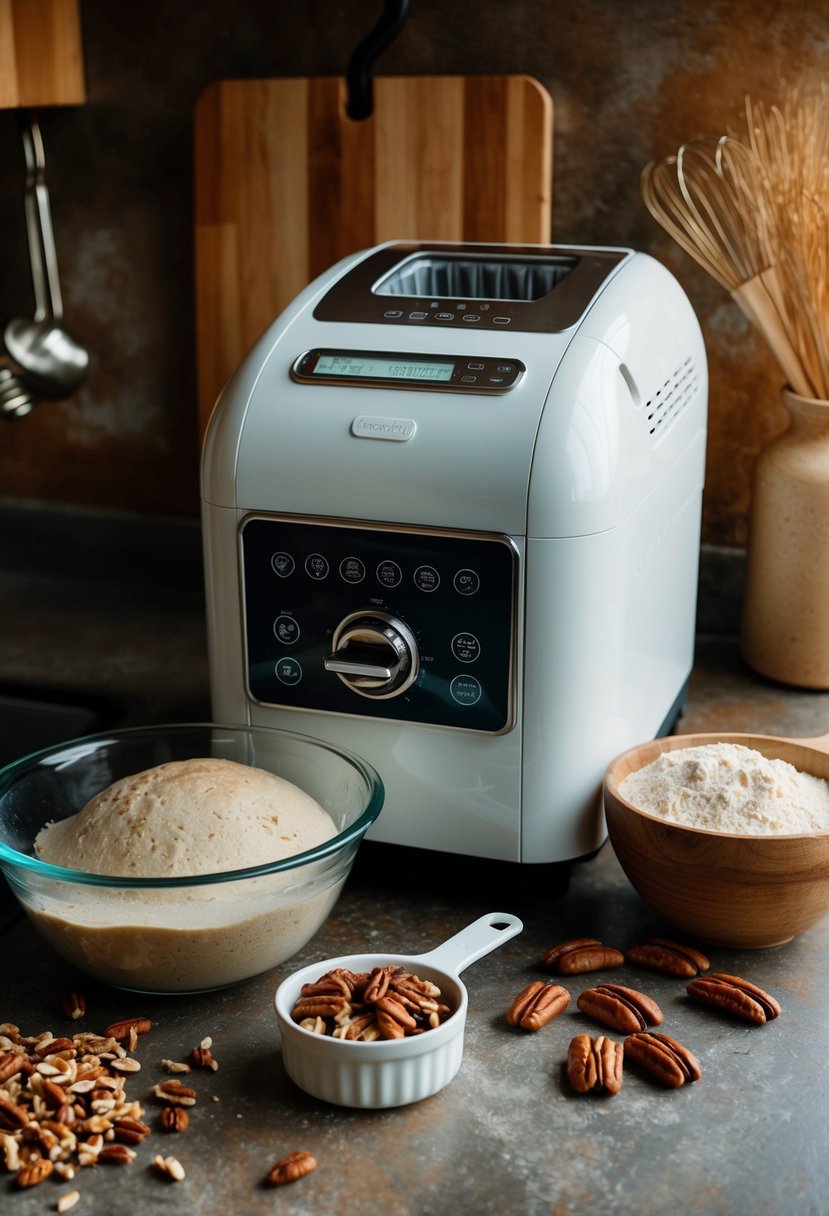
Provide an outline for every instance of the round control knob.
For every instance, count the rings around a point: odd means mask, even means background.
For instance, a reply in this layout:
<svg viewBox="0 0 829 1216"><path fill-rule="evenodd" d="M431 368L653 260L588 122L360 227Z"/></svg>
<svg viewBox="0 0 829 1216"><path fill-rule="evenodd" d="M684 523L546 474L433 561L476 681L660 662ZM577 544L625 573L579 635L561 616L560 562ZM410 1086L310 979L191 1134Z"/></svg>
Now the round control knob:
<svg viewBox="0 0 829 1216"><path fill-rule="evenodd" d="M416 639L408 626L397 618L376 610L363 610L351 614L342 620L334 633L332 653L324 659L325 669L337 674L341 681L353 691L368 698L381 699L399 695L412 685L418 674L419 658Z"/></svg>

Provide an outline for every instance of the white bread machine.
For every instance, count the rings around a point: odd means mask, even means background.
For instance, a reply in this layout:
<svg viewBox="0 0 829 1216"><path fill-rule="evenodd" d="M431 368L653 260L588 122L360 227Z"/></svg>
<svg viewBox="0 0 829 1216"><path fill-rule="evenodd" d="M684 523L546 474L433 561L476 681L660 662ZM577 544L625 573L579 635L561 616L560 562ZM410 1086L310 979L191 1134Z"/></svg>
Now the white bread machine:
<svg viewBox="0 0 829 1216"><path fill-rule="evenodd" d="M353 749L375 765L386 787L386 804L369 837L390 843L516 862L564 862L592 853L605 837L598 795L603 770L618 752L667 730L682 706L692 662L706 435L707 371L701 331L686 296L668 271L647 255L621 248L391 242L346 258L308 286L259 340L223 390L210 423L202 459L202 504L212 705L215 719L292 729Z"/></svg>

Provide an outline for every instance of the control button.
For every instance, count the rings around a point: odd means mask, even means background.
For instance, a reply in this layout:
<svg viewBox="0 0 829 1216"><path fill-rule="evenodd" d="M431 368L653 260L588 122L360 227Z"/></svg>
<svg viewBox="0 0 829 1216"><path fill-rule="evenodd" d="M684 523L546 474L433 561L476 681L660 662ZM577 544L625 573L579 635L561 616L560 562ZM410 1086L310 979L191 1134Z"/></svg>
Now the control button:
<svg viewBox="0 0 829 1216"><path fill-rule="evenodd" d="M425 319L429 314L425 311L414 311L409 313L409 319L414 320L420 320Z"/></svg>
<svg viewBox="0 0 829 1216"><path fill-rule="evenodd" d="M402 310L388 310L384 312L384 317L390 319L395 319L399 318L403 316Z"/></svg>
<svg viewBox="0 0 829 1216"><path fill-rule="evenodd" d="M451 695L459 705L472 706L480 700L482 693L481 683L473 677L464 675L454 677L449 686Z"/></svg>
<svg viewBox="0 0 829 1216"><path fill-rule="evenodd" d="M309 577L317 581L321 581L327 577L330 569L328 561L320 554L314 553L309 555L305 562L305 569Z"/></svg>
<svg viewBox="0 0 829 1216"><path fill-rule="evenodd" d="M496 371L500 373L511 373L515 370L513 365L509 364L501 364L496 366Z"/></svg>
<svg viewBox="0 0 829 1216"><path fill-rule="evenodd" d="M293 558L289 553L282 551L274 553L271 557L271 566L275 573L281 577L285 578L290 576L293 572L295 568L295 563Z"/></svg>
<svg viewBox="0 0 829 1216"><path fill-rule="evenodd" d="M275 663L274 673L276 677L282 684L290 686L298 684L302 678L302 669L300 663L295 659L291 657L286 657L279 660Z"/></svg>
<svg viewBox="0 0 829 1216"><path fill-rule="evenodd" d="M439 312L435 314L435 319L438 320L450 321L454 319L454 314L450 312Z"/></svg>
<svg viewBox="0 0 829 1216"><path fill-rule="evenodd" d="M376 571L376 576L379 582L383 585L390 588L397 587L400 583L402 579L402 572L400 567L394 561L386 560L379 564Z"/></svg>
<svg viewBox="0 0 829 1216"><path fill-rule="evenodd" d="M451 643L451 650L454 657L460 662L471 663L477 660L480 656L481 649L479 640L473 634L466 632L456 634Z"/></svg>
<svg viewBox="0 0 829 1216"><path fill-rule="evenodd" d="M487 381L491 384L503 384L505 381L505 377L501 375L494 376L490 376Z"/></svg>
<svg viewBox="0 0 829 1216"><path fill-rule="evenodd" d="M511 317L497 316L492 318L493 323L499 325L507 325L511 323Z"/></svg>
<svg viewBox="0 0 829 1216"><path fill-rule="evenodd" d="M467 363L468 370L473 371L484 370L484 362L471 362L471 361Z"/></svg>
<svg viewBox="0 0 829 1216"><path fill-rule="evenodd" d="M466 596L470 596L476 594L480 588L480 578L476 571L466 568L456 571L453 582L455 590L460 594Z"/></svg>
<svg viewBox="0 0 829 1216"><path fill-rule="evenodd" d="M415 584L421 591L429 593L434 592L438 587L440 583L440 577L436 569L426 564L415 569L414 580Z"/></svg>
<svg viewBox="0 0 829 1216"><path fill-rule="evenodd" d="M292 617L285 615L281 615L276 618L273 628L276 638L282 643L286 645L294 644L298 639L300 635L300 628L298 622Z"/></svg>
<svg viewBox="0 0 829 1216"><path fill-rule="evenodd" d="M343 580L351 584L356 584L362 582L365 577L366 569L362 560L353 556L344 558L338 569Z"/></svg>
<svg viewBox="0 0 829 1216"><path fill-rule="evenodd" d="M463 322L474 323L480 321L480 315L467 313L463 317Z"/></svg>
<svg viewBox="0 0 829 1216"><path fill-rule="evenodd" d="M461 378L463 382L468 383L474 383L477 381L477 377L473 375L463 375Z"/></svg>

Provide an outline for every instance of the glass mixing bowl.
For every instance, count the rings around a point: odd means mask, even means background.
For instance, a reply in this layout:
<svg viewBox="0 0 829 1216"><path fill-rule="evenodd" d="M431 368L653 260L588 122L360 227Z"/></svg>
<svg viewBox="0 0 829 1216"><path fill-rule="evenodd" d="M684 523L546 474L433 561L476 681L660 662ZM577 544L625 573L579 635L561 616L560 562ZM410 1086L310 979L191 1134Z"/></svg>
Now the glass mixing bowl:
<svg viewBox="0 0 829 1216"><path fill-rule="evenodd" d="M72 964L100 980L131 991L192 993L224 987L271 969L296 953L320 928L337 900L362 838L381 810L385 792L377 772L357 755L309 737L275 729L216 724L179 724L116 730L79 739L35 753L0 769L0 867L28 917L53 948ZM329 840L294 856L249 868L186 876L150 878L111 876L65 868L41 860L34 851L35 838L46 824L78 813L92 797L117 780L170 761L210 757L225 759L271 771L296 785L329 812L338 832Z"/></svg>

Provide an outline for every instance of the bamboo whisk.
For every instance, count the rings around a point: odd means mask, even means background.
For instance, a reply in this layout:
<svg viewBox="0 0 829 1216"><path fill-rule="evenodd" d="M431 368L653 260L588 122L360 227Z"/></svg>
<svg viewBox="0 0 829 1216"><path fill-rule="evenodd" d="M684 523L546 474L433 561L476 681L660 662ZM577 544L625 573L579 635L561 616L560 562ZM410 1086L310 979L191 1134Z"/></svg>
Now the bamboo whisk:
<svg viewBox="0 0 829 1216"><path fill-rule="evenodd" d="M829 400L829 92L800 101L790 93L782 108L746 103L747 133L743 138L728 134L717 139L698 139L682 145L677 154L649 164L642 173L642 194L647 208L678 244L731 294L768 343L793 391L804 396Z"/></svg>

